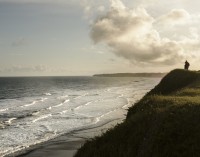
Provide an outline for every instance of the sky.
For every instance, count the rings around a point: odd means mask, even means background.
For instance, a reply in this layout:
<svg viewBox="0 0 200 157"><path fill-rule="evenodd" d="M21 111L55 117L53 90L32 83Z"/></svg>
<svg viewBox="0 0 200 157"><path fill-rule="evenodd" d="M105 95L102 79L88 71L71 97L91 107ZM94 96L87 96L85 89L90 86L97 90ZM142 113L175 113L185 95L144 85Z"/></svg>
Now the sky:
<svg viewBox="0 0 200 157"><path fill-rule="evenodd" d="M79 76L84 75L84 76L102 73L145 72L167 72L176 68L183 68L185 60L190 61L190 70L199 70L200 64L200 26L200 12L198 7L200 2L196 0L133 0L41 0L0 0L0 76Z"/></svg>

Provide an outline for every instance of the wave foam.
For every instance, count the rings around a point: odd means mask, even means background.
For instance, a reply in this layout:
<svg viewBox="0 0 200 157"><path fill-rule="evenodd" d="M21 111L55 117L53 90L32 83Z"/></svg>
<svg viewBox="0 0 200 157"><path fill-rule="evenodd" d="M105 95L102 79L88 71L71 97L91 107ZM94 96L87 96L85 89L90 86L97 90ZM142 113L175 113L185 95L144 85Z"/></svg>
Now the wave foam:
<svg viewBox="0 0 200 157"><path fill-rule="evenodd" d="M0 112L4 112L10 109L8 108L4 109L0 109Z"/></svg>
<svg viewBox="0 0 200 157"><path fill-rule="evenodd" d="M78 99L82 97L86 96L90 93L86 93L84 94L76 97L73 99Z"/></svg>
<svg viewBox="0 0 200 157"><path fill-rule="evenodd" d="M10 125L12 122L12 121L18 119L16 118L10 118L9 120L5 121L5 124L9 125L8 124Z"/></svg>
<svg viewBox="0 0 200 157"><path fill-rule="evenodd" d="M68 99L66 100L65 100L61 103L57 105L48 107L47 109L50 110L53 108L57 108L63 106L64 104L69 102L71 100Z"/></svg>
<svg viewBox="0 0 200 157"><path fill-rule="evenodd" d="M40 120L45 119L52 116L52 114L49 114L42 116L32 121L34 123Z"/></svg>
<svg viewBox="0 0 200 157"><path fill-rule="evenodd" d="M49 96L53 95L50 93L44 93L44 95Z"/></svg>
<svg viewBox="0 0 200 157"><path fill-rule="evenodd" d="M32 106L39 102L43 102L49 98L41 98L40 100L36 100L29 104L28 104L21 106L22 108Z"/></svg>
<svg viewBox="0 0 200 157"><path fill-rule="evenodd" d="M75 110L79 109L85 106L87 106L93 102L91 101L92 102L87 102L86 104L79 106L73 109Z"/></svg>

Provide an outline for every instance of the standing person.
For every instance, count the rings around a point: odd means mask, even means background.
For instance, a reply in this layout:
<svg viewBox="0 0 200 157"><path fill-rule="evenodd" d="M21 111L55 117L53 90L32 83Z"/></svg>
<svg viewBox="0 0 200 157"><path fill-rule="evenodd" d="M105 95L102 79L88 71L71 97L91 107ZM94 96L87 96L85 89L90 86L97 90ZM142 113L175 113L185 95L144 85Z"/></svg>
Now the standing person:
<svg viewBox="0 0 200 157"><path fill-rule="evenodd" d="M186 70L188 70L190 65L188 61L186 59L185 63L184 68Z"/></svg>

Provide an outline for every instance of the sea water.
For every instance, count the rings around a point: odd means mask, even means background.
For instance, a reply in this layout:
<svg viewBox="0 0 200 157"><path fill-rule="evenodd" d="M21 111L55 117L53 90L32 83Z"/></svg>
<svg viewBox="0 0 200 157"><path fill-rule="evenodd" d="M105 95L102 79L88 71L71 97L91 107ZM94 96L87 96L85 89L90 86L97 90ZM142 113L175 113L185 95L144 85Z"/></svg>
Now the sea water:
<svg viewBox="0 0 200 157"><path fill-rule="evenodd" d="M159 82L161 78L121 77L52 77L16 77L11 78L0 78L0 156L11 154L49 140L71 132L101 126L109 122L119 119L125 119L127 109L140 99Z"/></svg>

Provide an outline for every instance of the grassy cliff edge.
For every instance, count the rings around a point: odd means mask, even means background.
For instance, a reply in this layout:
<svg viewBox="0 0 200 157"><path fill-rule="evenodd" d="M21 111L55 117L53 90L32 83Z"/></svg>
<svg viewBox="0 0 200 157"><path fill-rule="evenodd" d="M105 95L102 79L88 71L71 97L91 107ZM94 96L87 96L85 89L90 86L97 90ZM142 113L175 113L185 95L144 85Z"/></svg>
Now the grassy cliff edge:
<svg viewBox="0 0 200 157"><path fill-rule="evenodd" d="M200 73L177 69L172 71L164 77L158 85L148 93L138 102L128 110L127 118L124 122L111 129L99 137L96 137L86 142L83 147L79 149L75 157L189 157L198 157L200 153Z"/></svg>

